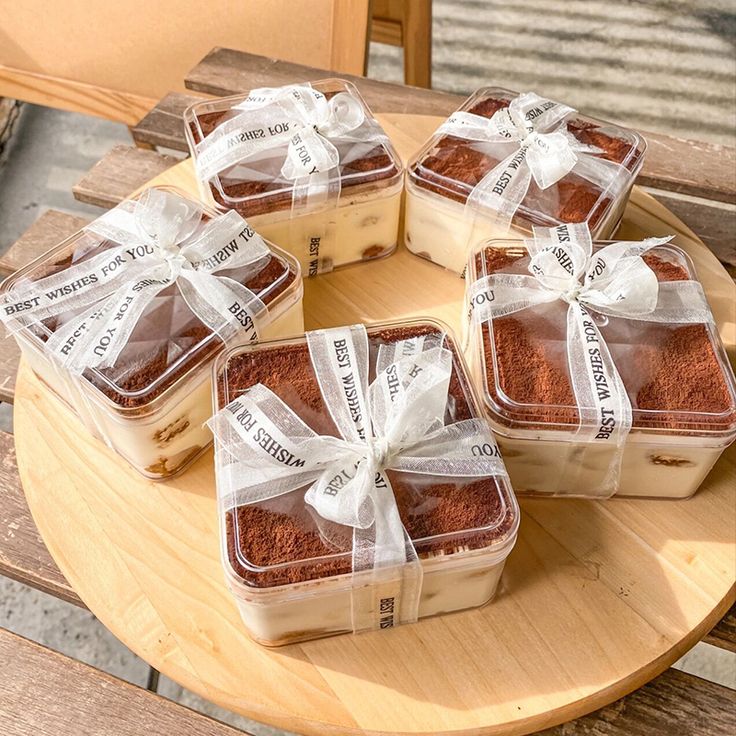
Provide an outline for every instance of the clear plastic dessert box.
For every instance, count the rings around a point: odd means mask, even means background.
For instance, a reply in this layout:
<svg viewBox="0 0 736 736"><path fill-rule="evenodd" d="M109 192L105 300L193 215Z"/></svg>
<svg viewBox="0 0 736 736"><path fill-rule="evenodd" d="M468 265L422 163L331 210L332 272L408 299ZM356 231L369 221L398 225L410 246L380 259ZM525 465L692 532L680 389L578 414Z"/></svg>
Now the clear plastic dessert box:
<svg viewBox="0 0 736 736"><path fill-rule="evenodd" d="M228 508L223 503L221 482L229 457L223 456L216 436L216 471L220 501L221 551L228 584L234 596L249 634L262 645L277 646L356 630L350 607L371 603L371 571L351 572L351 529L339 526L348 533L322 536L316 515L304 501L305 487L270 500ZM519 521L519 509L512 491L504 477L468 478L425 476L388 470L402 521L417 551L423 572L418 611L418 619L484 605L494 596L506 558L515 542ZM258 383L266 385L319 435L339 436L323 400L304 337L232 349L218 358L215 367L215 411L220 409ZM462 361L444 325L433 321L421 320L368 327L371 382L374 377L377 348L418 335L453 350L453 369L446 409L446 423L482 416Z"/></svg>
<svg viewBox="0 0 736 736"><path fill-rule="evenodd" d="M219 209L235 209L247 219L257 231L298 258L305 277L351 263L369 260L389 255L397 246L404 169L398 155L353 84L339 79L328 79L271 90L254 90L247 94L196 103L185 111L185 130L196 168L202 197ZM202 149L212 146L213 138L226 132L228 137L248 135L264 121L276 114L290 118L290 132L307 123L325 137L328 146L334 146L339 157L339 165L321 175L330 181L322 186L326 193L311 200L305 193L308 177L286 178L284 164L289 152L288 134L276 138L267 150L258 150L210 175L212 169L202 170ZM273 100L273 94L295 89L320 93L330 105L339 102L321 122L301 104L295 109L289 102ZM272 112L281 103L287 112ZM346 117L345 130L335 130ZM363 121L355 128L355 116Z"/></svg>
<svg viewBox="0 0 736 736"><path fill-rule="evenodd" d="M498 220L495 211L467 201L477 184L501 162L520 148L520 142L493 142L464 139L438 131L407 165L404 243L412 252L458 273L464 271L470 249L482 240L528 234L534 225L552 227L565 223L587 222L595 239L606 239L612 236L621 219L636 176L642 165L646 146L644 139L634 131L573 112L561 124L561 130L583 145L596 147L600 152L580 155L574 168L556 183L542 190L532 177L527 191L509 224ZM506 108L519 94L503 89L486 87L477 90L458 110L489 119L498 111ZM587 159L603 159L620 165L605 186L586 179Z"/></svg>
<svg viewBox="0 0 736 736"><path fill-rule="evenodd" d="M144 311L119 357L112 368L87 368L81 376L72 376L43 346L56 329L84 310L77 309L23 327L14 335L25 359L39 378L82 419L89 430L123 457L137 470L151 479L163 479L181 471L209 446L212 434L204 424L211 412L211 362L224 347L222 340L193 314L175 284L168 285ZM268 315L259 322L259 336L267 338L300 333L304 330L301 304L302 284L298 262L275 246L269 255L254 265L222 272L250 289L268 307ZM71 264L81 263L121 243L84 228L4 281L0 289L0 304L22 294L23 284L63 271ZM201 212L200 225L218 214L175 189L154 188L185 200Z"/></svg>
<svg viewBox="0 0 736 736"><path fill-rule="evenodd" d="M721 341L713 325L657 323L593 314L623 381L632 409L632 426L625 443L616 495L682 499L694 494L722 452L736 438L736 392L733 374ZM609 445L576 439L579 417L572 391L567 359L566 326L567 303L559 300L469 326L467 355L515 490L521 494L602 497L605 476L615 450ZM501 240L486 242L477 247L468 262L468 283L491 273L528 274L529 257L522 241ZM643 257L660 282L696 279L692 262L682 250L669 244L652 249ZM596 249L608 243L594 243Z"/></svg>

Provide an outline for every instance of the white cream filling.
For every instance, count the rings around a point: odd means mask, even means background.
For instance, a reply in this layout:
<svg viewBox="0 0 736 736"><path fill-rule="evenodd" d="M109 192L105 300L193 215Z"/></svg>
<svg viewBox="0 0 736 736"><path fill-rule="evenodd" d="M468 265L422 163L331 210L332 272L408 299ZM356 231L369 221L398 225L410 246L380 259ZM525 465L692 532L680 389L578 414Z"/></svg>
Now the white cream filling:
<svg viewBox="0 0 736 736"><path fill-rule="evenodd" d="M406 190L406 206L404 228L404 242L410 251L459 274L464 273L471 249L484 240L511 238L518 239L528 236L528 232L515 228L499 227L483 216L472 217L467 215L463 204L431 192L425 191L409 183ZM604 240L611 237L621 219L630 193L630 188L599 223L593 235L595 239Z"/></svg>
<svg viewBox="0 0 736 736"><path fill-rule="evenodd" d="M291 597L287 594L268 596L271 600L260 600L243 592L243 585L230 585L243 621L251 637L262 644L272 646L298 642L352 631L351 605L352 599L351 590L336 580L323 579L299 584L299 597ZM493 563L479 564L477 557L470 566L443 565L440 557L427 562L423 561L424 571L418 614L419 619L479 607L489 602L495 594L506 559Z"/></svg>
<svg viewBox="0 0 736 736"><path fill-rule="evenodd" d="M63 374L57 373L48 359L22 335L20 342L24 357L38 376L80 417L91 433L123 457L137 470L148 477L156 479L167 477L183 469L208 447L212 440L211 431L203 424L212 414L212 394L210 364L202 367L192 379L180 382L161 407L152 416L138 417L123 417L107 408L102 397L97 402L90 397L98 393L95 388L83 391ZM261 338L265 340L296 335L304 332L301 299L262 329Z"/></svg>
<svg viewBox="0 0 736 736"><path fill-rule="evenodd" d="M352 263L386 256L393 252L397 245L401 205L401 190L393 188L350 197L349 189L342 194L339 206L320 211L296 216L292 219L283 211L249 217L249 222L262 236L290 253L299 261L305 276L315 275L318 259L322 261L322 269L327 270Z"/></svg>

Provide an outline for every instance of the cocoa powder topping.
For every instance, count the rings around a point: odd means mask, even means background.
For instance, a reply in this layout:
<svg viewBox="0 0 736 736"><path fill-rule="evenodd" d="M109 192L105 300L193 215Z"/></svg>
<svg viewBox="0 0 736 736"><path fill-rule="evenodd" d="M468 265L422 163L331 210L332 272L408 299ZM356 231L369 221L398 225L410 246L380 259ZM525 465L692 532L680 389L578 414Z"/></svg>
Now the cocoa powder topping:
<svg viewBox="0 0 736 736"><path fill-rule="evenodd" d="M446 135L437 141L434 147L408 171L415 185L464 204L473 187L503 159L490 154L493 146ZM587 221L593 230L610 205L610 197L601 198L602 190L591 183L571 172L548 190L541 190L532 179L528 192L525 198L529 211L516 213L513 223L527 229L533 224L550 225L552 221L574 223ZM591 121L572 117L566 123L568 132L581 142L602 149L601 158L624 165L631 171L635 170L644 151L632 147L631 142L605 133ZM487 97L474 105L468 112L489 118L498 110L508 107L510 99Z"/></svg>
<svg viewBox="0 0 736 736"><path fill-rule="evenodd" d="M623 333L620 319L617 326L600 325L633 404L633 427L654 427L683 431L728 428L736 421L736 412L724 371L718 359L711 335L704 324L677 326L628 320ZM563 346L565 308L563 304L558 315L559 340L550 338L555 328L550 326L549 318L535 318L534 308L492 321L493 345L489 339L488 329L483 329L483 346L487 376L487 385L496 409L493 413L508 427L550 423L577 424L578 418ZM643 258L661 281L685 280L690 278L685 267L649 252ZM504 272L526 255L489 247L484 253L485 273ZM494 377L494 352L497 373Z"/></svg>
<svg viewBox="0 0 736 736"><path fill-rule="evenodd" d="M351 569L352 530L332 524L327 539L321 535L316 517L303 501L304 488L287 495L254 505L244 505L226 514L226 534L229 560L235 572L250 586L268 587L348 573ZM454 480L387 471L394 491L401 518L420 555L451 554L461 549L486 547L506 536L515 522L513 504L505 489L492 478L477 480ZM305 344L261 348L241 354L230 360L218 384L220 406L257 382L263 383L298 413L302 419L317 433L339 436L322 398ZM467 390L467 380L455 362L450 388L446 421L457 421L475 415ZM374 358L379 344L437 332L433 325L369 331L371 353Z"/></svg>

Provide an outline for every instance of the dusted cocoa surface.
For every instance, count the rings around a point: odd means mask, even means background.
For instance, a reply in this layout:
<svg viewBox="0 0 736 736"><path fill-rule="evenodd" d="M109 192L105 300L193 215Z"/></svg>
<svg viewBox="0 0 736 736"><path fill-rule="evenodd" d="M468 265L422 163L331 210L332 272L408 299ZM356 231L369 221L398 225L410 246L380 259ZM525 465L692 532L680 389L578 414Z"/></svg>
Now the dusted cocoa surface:
<svg viewBox="0 0 736 736"><path fill-rule="evenodd" d="M411 179L417 186L464 204L470 190L503 159L487 154L488 145L447 135L440 138L431 150L409 170ZM600 190L574 173L570 173L543 193L556 192L556 206L554 211L541 212L536 219L533 213L517 214L513 222L527 228L532 224L549 225L549 217L560 222L577 223L587 220L591 229L595 227L605 212L611 200L607 197L598 202ZM567 129L582 143L599 147L604 151L598 157L625 165L630 171L634 170L643 154L641 149L632 150L630 142L604 134L593 123L577 118L571 118L567 123ZM486 98L474 105L468 112L489 118L497 111L509 106L509 100L497 98ZM534 209L533 203L540 200L543 194L532 178L524 203L529 203L529 209Z"/></svg>
<svg viewBox="0 0 736 736"><path fill-rule="evenodd" d="M213 357L221 350L223 345L220 339L192 313L191 320L171 339L186 339L194 348L180 367L172 371L148 391L136 396L129 396L119 391L133 392L142 390L154 383L164 374L171 362L165 343L137 364L121 366L121 360L114 368L85 371L84 377L96 388L121 407L128 408L143 407L171 386L200 361ZM243 284L259 296L266 305L270 304L296 280L296 273L290 270L288 264L272 255L262 270ZM38 278L47 276L67 268L73 262L71 254L58 262L45 268ZM84 260L118 244L106 241L85 256ZM44 321L44 326L52 332L56 329L56 317ZM174 295L179 288L173 284L160 293ZM45 341L45 333L39 330L36 334ZM266 289L280 279L282 281L265 293ZM115 386L101 379L100 374L108 378Z"/></svg>
<svg viewBox="0 0 736 736"><path fill-rule="evenodd" d="M331 544L322 539L301 491L255 505L244 505L226 514L226 530L228 556L234 570L249 586L269 587L351 572L352 530L334 525L336 534L330 533ZM431 482L430 478L389 471L389 476L403 523L412 539L418 540L447 533L460 532L452 539L428 539L414 543L420 556L436 553L452 553L460 547L483 548L506 536L515 521L512 504L505 498L509 511L497 529L487 532L461 532L491 523L502 513L502 493L494 479L455 483ZM339 435L326 410L312 368L307 345L295 345L257 350L254 359L246 353L229 360L227 367L228 399L232 400L242 391L257 383L263 383L294 409L313 430L321 434ZM464 392L464 380L454 369L450 387L449 421L458 421L474 415ZM380 341L391 342L423 334L436 333L436 327L428 326L393 328L369 334L372 349ZM287 563L283 567L254 572L242 564L242 559L259 568ZM218 387L220 406L225 402L222 378ZM323 561L311 559L337 553L346 553Z"/></svg>
<svg viewBox="0 0 736 736"><path fill-rule="evenodd" d="M95 374L89 371L84 375L88 380L117 404L124 407L132 407L143 406L165 391L191 369L193 365L213 357L223 348L223 343L193 312L190 325L180 332L180 336L190 338L193 344L198 345L188 356L186 361L177 369L167 374L164 380L158 381L168 368L167 349L163 347L147 361L133 371L127 372L125 379L116 381L117 387L127 392L139 391L157 381L156 386L142 395L133 397L120 393L108 384L103 383ZM244 285L258 296L262 296L262 301L268 306L296 280L296 273L289 269L286 264L272 255L265 267L254 277L246 281ZM268 287L281 278L283 280L267 293L262 294ZM113 374L113 369L100 371L104 374Z"/></svg>
<svg viewBox="0 0 736 736"><path fill-rule="evenodd" d="M640 330L635 349L629 355L630 365L618 365L627 388L627 375L636 375L639 388L632 397L634 427L652 427L684 431L702 429L726 429L736 421L726 380L705 326L700 324L672 327L654 323L636 322ZM483 346L488 389L495 404L506 407L508 399L517 404L501 421L508 427L526 427L545 423L578 424L578 415L566 364L551 358L545 340L545 327L540 323L509 316L493 320L493 334L498 377L494 376L493 352L487 329L483 329ZM688 280L688 274L684 268L650 253L642 256L660 281ZM503 271L514 262L526 256L489 247L484 253L486 274ZM723 416L698 417L696 423L682 413L699 412ZM496 388L497 381L507 399L499 397ZM661 412L653 416L652 409Z"/></svg>
<svg viewBox="0 0 736 736"><path fill-rule="evenodd" d="M210 183L210 189L214 199L221 208L234 209L246 217L284 210L292 206L291 182L278 177L270 178L265 181L243 181L230 179L223 175L219 175L222 188L229 201L224 200L216 186ZM388 185L399 171L382 145L376 145L360 158L340 165L343 190L375 182L376 189ZM195 144L199 143L215 129L224 120L233 116L233 110L201 113L189 126ZM328 99L335 95L337 91L323 93ZM245 201L233 203L230 199L251 198ZM273 192L270 196L257 196L267 194Z"/></svg>

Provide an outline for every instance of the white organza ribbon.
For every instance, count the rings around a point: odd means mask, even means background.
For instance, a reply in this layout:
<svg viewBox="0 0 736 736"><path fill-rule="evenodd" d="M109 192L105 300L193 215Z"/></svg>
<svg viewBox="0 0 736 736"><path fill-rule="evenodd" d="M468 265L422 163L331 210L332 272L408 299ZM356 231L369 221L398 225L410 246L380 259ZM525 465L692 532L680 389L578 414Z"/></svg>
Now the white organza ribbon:
<svg viewBox="0 0 736 736"><path fill-rule="evenodd" d="M572 387L579 413L578 437L585 442L609 443L614 449L600 495L612 495L617 488L624 445L632 424L632 409L625 387L595 320L595 314L659 323L711 323L712 316L701 285L692 280L660 282L641 256L651 249L666 244L671 238L649 238L639 242L617 242L593 252L591 236L586 224L566 224L553 229L534 227L534 238L525 241L530 257L529 275L496 273L479 278L469 287L468 300L473 322L482 323L494 318L503 317L533 306L560 300L567 302L567 358Z"/></svg>
<svg viewBox="0 0 736 736"><path fill-rule="evenodd" d="M615 191L625 170L621 165L595 156L604 152L597 147L583 144L567 131L566 120L576 110L529 92L514 98L507 108L500 109L489 118L462 111L454 113L439 129L439 133L492 145L494 150L511 150L500 162L478 182L468 197L466 207L475 212L479 210L492 214L498 226L508 227L528 191L532 178L540 189L548 189L574 169L577 175L595 184L604 190Z"/></svg>
<svg viewBox="0 0 736 736"><path fill-rule="evenodd" d="M367 121L362 104L347 92L338 93L328 100L325 95L310 87L295 85L253 90L245 100L233 109L243 111L219 125L197 145L196 169L201 180L209 181L225 170L237 164L248 164L248 179L260 180L264 174L258 170L257 161L274 156L274 149L286 147L286 155L281 170L282 177L295 181L295 199L306 199L310 206L339 190L339 175L331 183L329 174L339 166L340 155L331 138L356 142L379 141L386 138L380 128Z"/></svg>
<svg viewBox="0 0 736 736"><path fill-rule="evenodd" d="M84 229L99 238L109 239L120 244L45 278L19 281L0 304L0 318L11 332L74 310L84 310L57 326L45 345L46 351L72 373L81 374L87 367L112 367L127 343L141 316L162 290L175 283L189 308L206 325L225 341L238 335L249 341L257 339L257 323L267 319L267 308L255 294L233 279L216 273L223 270L251 268L254 276L266 265L270 250L263 240L240 215L232 211L205 222L201 218L201 209L193 202L165 190L149 189L136 201L127 200L89 225Z"/></svg>
<svg viewBox="0 0 736 736"><path fill-rule="evenodd" d="M400 569L403 580L400 593L401 605L391 600L392 622L416 620L422 573L414 547L402 523L386 469L455 479L506 475L505 468L486 421L470 419L446 425L444 421L453 357L437 338L421 337L379 347L375 380L368 386L369 348L365 328L361 325L307 333L309 350L324 402L342 437L320 436L307 426L294 411L264 385L255 385L218 412L208 423L215 437L220 501L225 511L244 504L256 503L306 487L305 500L316 512L321 534L329 541L331 523L353 528L353 572L372 570L375 581L383 570ZM354 607L354 628L387 627L387 605L375 605L373 621L355 622L364 612Z"/></svg>
<svg viewBox="0 0 736 736"><path fill-rule="evenodd" d="M218 175L232 166L231 177L246 181L270 181L274 178L267 161L286 152L280 172L283 178L293 181L292 198L292 212L333 208L337 206L341 191L340 154L333 141L355 143L354 150L343 156L342 164L347 163L367 153L366 144L372 147L386 140L385 134L373 120L366 117L363 106L358 99L346 92L339 92L328 100L324 94L308 86L292 85L278 88L265 88L253 90L246 99L234 108L240 112L219 125L195 147L197 173L201 181L212 181L224 196ZM322 225L304 235L298 227L310 276L330 270L333 262L334 233L329 230L328 218L324 218Z"/></svg>

